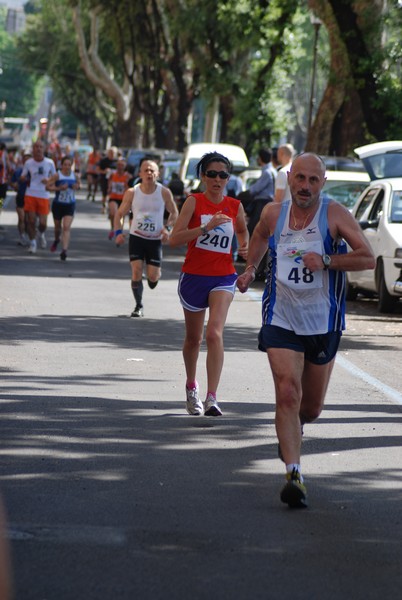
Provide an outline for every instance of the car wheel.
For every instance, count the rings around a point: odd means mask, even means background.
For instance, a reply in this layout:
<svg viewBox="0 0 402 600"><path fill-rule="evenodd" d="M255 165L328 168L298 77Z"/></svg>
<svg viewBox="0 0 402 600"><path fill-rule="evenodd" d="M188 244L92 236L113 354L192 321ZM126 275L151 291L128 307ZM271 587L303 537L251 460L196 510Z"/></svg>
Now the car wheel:
<svg viewBox="0 0 402 600"><path fill-rule="evenodd" d="M345 289L345 297L347 301L352 301L356 300L358 293L358 289L354 287L349 283L347 275L346 274Z"/></svg>
<svg viewBox="0 0 402 600"><path fill-rule="evenodd" d="M382 266L379 274L378 287L378 309L380 313L393 313L396 305L397 298L389 294L386 285Z"/></svg>

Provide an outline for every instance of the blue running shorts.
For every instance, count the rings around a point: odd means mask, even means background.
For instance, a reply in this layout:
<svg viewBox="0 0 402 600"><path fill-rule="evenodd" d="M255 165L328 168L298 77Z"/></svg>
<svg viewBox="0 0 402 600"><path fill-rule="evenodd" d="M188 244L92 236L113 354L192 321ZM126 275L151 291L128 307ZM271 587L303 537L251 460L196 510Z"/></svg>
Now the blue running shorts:
<svg viewBox="0 0 402 600"><path fill-rule="evenodd" d="M192 312L196 312L204 310L208 308L208 298L211 291L227 291L233 295L235 294L237 275L236 273L230 275L220 276L195 275L186 273L181 273L178 285L178 294L183 308Z"/></svg>
<svg viewBox="0 0 402 600"><path fill-rule="evenodd" d="M325 334L309 335L299 335L290 330L285 329L274 325L263 325L259 333L258 340L258 346L259 350L266 352L268 348L285 348L304 353L305 359L314 364L319 365L323 365L329 363L336 355L339 345L342 333L339 331L329 332Z"/></svg>

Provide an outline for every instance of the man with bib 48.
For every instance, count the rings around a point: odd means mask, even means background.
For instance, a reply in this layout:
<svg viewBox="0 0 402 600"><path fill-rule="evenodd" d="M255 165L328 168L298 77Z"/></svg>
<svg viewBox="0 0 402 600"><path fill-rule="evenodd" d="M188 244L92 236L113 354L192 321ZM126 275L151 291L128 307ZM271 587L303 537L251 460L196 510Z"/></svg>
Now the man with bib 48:
<svg viewBox="0 0 402 600"><path fill-rule="evenodd" d="M281 492L281 501L292 507L307 507L307 493L300 466L303 425L317 419L321 412L345 321L345 271L372 269L375 265L374 256L358 224L347 209L338 203L320 195L325 182L325 165L320 156L306 152L295 159L287 176L292 200L266 205L251 240L247 265L237 284L240 291L245 292L254 278L255 270L268 246L269 259L267 280L262 302L262 325L259 336L259 349L267 353L275 385L276 397L275 425L279 442L279 455L286 465L286 483ZM351 247L348 253L345 241Z"/></svg>

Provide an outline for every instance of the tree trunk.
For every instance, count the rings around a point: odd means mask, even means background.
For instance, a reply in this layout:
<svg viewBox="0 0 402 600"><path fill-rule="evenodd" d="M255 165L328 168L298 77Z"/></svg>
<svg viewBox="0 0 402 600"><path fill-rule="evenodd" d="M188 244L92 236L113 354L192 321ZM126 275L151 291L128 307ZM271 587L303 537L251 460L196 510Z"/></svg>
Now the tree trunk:
<svg viewBox="0 0 402 600"><path fill-rule="evenodd" d="M330 68L328 82L313 124L308 132L305 150L319 153L324 155L329 154L334 146L332 136L334 125L344 100L347 88L352 85L348 57L345 46L340 37L339 29L331 8L326 0L309 0L309 7L324 24L328 32L330 47Z"/></svg>
<svg viewBox="0 0 402 600"><path fill-rule="evenodd" d="M130 114L130 118L126 120L119 118L117 120L115 130L115 137L114 142L118 147L126 148L141 147L142 119L141 115L136 107L133 106Z"/></svg>
<svg viewBox="0 0 402 600"><path fill-rule="evenodd" d="M376 64L374 58L375 52L381 45L381 34L379 26L382 6L382 1L362 0L354 2L339 2L339 0L327 0L331 5L339 27L340 35L347 49L354 85L360 100L362 111L369 133L377 139L382 139L385 130L386 124L382 110L378 108L378 92L375 71Z"/></svg>
<svg viewBox="0 0 402 600"><path fill-rule="evenodd" d="M354 148L360 145L364 145L367 141L366 136L365 122L359 97L356 90L350 90L345 99L333 123L331 139L331 143L328 154L343 156L353 156L353 152Z"/></svg>

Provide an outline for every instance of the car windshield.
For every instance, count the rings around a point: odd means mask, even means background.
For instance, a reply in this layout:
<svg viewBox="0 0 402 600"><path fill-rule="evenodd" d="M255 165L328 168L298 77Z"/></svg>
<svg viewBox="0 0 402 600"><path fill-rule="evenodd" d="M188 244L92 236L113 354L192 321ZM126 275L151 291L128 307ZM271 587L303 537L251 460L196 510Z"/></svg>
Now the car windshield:
<svg viewBox="0 0 402 600"><path fill-rule="evenodd" d="M324 188L324 193L330 198L342 204L349 209L353 207L356 201L359 196L367 186L367 182L340 182L339 184Z"/></svg>
<svg viewBox="0 0 402 600"><path fill-rule="evenodd" d="M363 160L369 174L372 179L377 179L398 177L402 177L402 150L395 150L376 155L365 157Z"/></svg>
<svg viewBox="0 0 402 600"><path fill-rule="evenodd" d="M394 223L402 223L402 190L397 190L393 192L392 199L391 208L390 221Z"/></svg>

